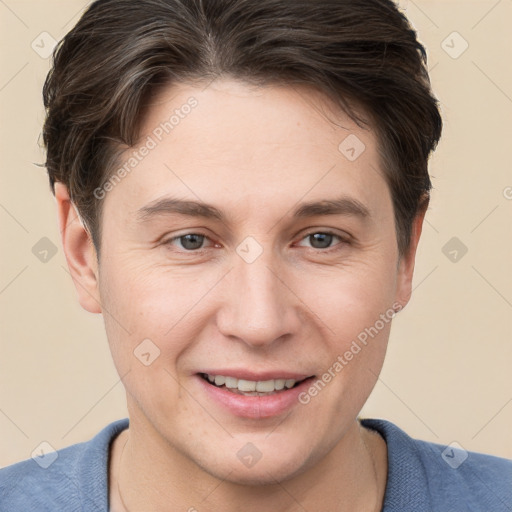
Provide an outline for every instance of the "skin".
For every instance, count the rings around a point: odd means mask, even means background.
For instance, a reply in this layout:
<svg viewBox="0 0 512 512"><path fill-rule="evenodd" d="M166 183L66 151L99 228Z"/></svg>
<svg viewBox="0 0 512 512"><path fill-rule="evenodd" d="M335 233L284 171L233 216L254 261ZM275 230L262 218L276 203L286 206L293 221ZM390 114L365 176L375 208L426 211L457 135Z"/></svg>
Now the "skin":
<svg viewBox="0 0 512 512"><path fill-rule="evenodd" d="M82 307L91 313L102 313L113 359L126 390L130 427L113 441L109 468L111 510L122 510L117 485L129 510L262 511L381 510L387 477L387 446L379 434L360 427L357 416L374 387L384 361L391 321L306 405L297 403L280 415L263 418L239 418L207 397L195 373L205 368L246 368L256 372L282 369L320 377L362 332L395 304L404 307L410 298L415 256L425 211L414 220L410 250L399 259L391 197L381 170L375 132L359 127L342 112L335 112L318 92L275 86L256 88L233 80L219 79L206 88L183 84L168 87L154 99L142 123L141 142L192 95L199 103L103 200L101 259L99 263L88 233L79 221L64 184L56 184L56 197L64 250ZM210 203L225 212L226 221L172 214L161 215L141 224L137 219L138 209L166 195ZM333 199L345 195L366 206L368 217L344 214L292 219L293 209L303 202ZM355 161L349 161L337 148L350 133L357 136L367 148ZM147 337L160 349L160 356L147 367L134 356L134 349ZM256 239L264 252L249 264L235 250L248 235ZM253 467L244 466L236 453L250 441L263 455ZM187 240L170 238L189 233L206 234L201 248L187 251ZM321 245L308 235L327 231L340 235Z"/></svg>

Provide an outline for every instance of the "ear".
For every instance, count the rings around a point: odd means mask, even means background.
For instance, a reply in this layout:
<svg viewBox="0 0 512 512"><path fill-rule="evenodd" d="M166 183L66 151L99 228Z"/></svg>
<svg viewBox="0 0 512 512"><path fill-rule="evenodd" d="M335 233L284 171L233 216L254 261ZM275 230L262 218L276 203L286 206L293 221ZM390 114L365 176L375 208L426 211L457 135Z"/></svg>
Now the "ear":
<svg viewBox="0 0 512 512"><path fill-rule="evenodd" d="M101 313L98 274L98 264L96 252L90 236L79 217L75 208L71 201L67 187L63 183L55 182L55 197L57 202L58 216L58 222L62 245L70 273L78 293L79 303L87 311L93 313Z"/></svg>
<svg viewBox="0 0 512 512"><path fill-rule="evenodd" d="M416 253L422 230L424 218L429 204L429 196L425 195L421 203L421 207L413 221L411 233L410 245L408 251L401 256L399 263L397 276L396 303L401 304L401 309L406 306L410 299L412 291L412 283L415 264Z"/></svg>

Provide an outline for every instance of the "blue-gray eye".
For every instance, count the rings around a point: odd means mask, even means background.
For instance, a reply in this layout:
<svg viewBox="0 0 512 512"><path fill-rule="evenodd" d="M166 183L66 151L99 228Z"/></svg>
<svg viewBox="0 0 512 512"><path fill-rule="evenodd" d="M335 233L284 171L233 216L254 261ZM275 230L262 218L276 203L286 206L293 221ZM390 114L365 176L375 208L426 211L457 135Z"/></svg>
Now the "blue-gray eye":
<svg viewBox="0 0 512 512"><path fill-rule="evenodd" d="M333 240L333 235L329 233L324 233L318 232L320 233L314 233L307 235L311 243L313 248L321 249L330 247Z"/></svg>
<svg viewBox="0 0 512 512"><path fill-rule="evenodd" d="M205 239L205 235L191 233L174 238L173 240L179 240L182 245L182 247L188 250L195 250L201 248Z"/></svg>
<svg viewBox="0 0 512 512"><path fill-rule="evenodd" d="M201 248L206 237L206 235L201 235L197 233L188 233L185 235L176 236L172 238L166 243L173 246L178 239L182 247L188 251L193 251Z"/></svg>

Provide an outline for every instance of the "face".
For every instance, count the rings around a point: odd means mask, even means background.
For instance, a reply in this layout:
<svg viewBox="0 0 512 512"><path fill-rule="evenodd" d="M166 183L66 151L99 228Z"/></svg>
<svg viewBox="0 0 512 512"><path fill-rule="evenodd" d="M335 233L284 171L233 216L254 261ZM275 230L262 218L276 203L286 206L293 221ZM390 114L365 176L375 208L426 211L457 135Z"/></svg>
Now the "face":
<svg viewBox="0 0 512 512"><path fill-rule="evenodd" d="M314 466L343 441L374 386L383 363L394 305L404 306L409 297L416 237L411 256L399 259L391 197L380 166L375 132L357 127L345 114L332 112L319 94L283 87L256 88L223 79L204 89L183 85L171 87L155 98L144 121L140 145L124 153L125 170L104 196L101 259L92 279L81 289L81 304L90 311L102 311L114 362L126 388L132 430L175 452L189 468L200 468L211 475L236 482L256 483L289 478ZM101 310L89 297L98 296Z"/></svg>

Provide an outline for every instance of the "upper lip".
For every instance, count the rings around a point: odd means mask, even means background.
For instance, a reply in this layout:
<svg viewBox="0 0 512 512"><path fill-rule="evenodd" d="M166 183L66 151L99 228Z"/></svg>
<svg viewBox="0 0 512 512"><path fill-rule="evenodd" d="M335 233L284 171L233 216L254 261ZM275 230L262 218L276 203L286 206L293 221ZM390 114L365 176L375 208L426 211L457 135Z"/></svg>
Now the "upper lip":
<svg viewBox="0 0 512 512"><path fill-rule="evenodd" d="M314 375L311 374L307 374L292 372L285 370L277 370L258 372L245 369L208 369L198 372L201 373L218 376L234 377L234 378L252 381L263 381L279 379L291 379L299 381Z"/></svg>

